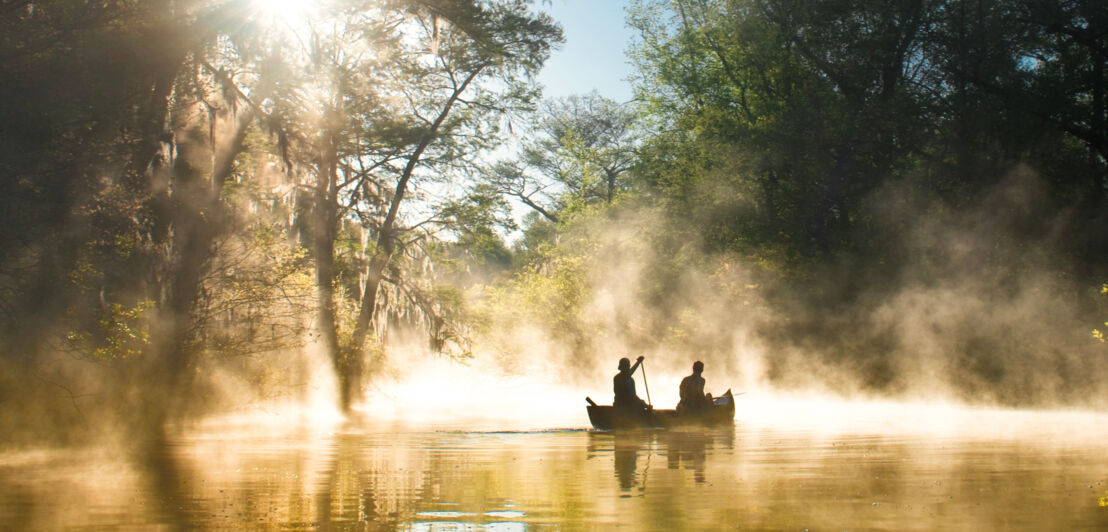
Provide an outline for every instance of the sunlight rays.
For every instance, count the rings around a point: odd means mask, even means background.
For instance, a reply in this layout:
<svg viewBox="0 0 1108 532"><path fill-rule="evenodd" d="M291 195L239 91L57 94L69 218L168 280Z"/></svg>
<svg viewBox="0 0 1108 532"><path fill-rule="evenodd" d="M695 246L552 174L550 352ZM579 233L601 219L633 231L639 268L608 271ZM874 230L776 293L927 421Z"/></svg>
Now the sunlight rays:
<svg viewBox="0 0 1108 532"><path fill-rule="evenodd" d="M255 10L262 17L265 22L273 27L296 34L300 34L310 26L312 18L319 12L319 0L251 0Z"/></svg>

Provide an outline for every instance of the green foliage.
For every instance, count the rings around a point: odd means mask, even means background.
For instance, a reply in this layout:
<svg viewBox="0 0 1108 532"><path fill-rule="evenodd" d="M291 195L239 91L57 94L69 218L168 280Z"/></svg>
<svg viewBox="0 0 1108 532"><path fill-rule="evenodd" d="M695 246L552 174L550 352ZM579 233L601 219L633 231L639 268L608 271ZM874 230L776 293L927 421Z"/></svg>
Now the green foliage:
<svg viewBox="0 0 1108 532"><path fill-rule="evenodd" d="M70 331L65 337L68 347L81 356L100 362L116 361L142 355L150 344L149 310L153 307L153 301L140 301L136 306L129 308L117 303L113 304L106 310L98 313L97 328L92 331Z"/></svg>
<svg viewBox="0 0 1108 532"><path fill-rule="evenodd" d="M537 318L538 322L548 324L555 330L575 322L580 314L580 307L588 293L588 285L583 257L561 256L550 248L539 251L540 261L535 269L518 275L510 287L518 292L522 309L528 309L526 314Z"/></svg>
<svg viewBox="0 0 1108 532"><path fill-rule="evenodd" d="M967 21L964 4L940 2L906 4L727 0L678 0L634 2L628 19L643 37L632 53L638 67L637 96L647 103L648 119L662 131L647 142L639 178L668 204L676 216L695 215L694 224L712 250L787 247L785 259L879 252L864 201L885 184L912 176L927 175L925 186L958 205L992 184L1016 162L1028 162L1050 175L1052 193L1088 204L1105 200L1103 154L1090 159L1070 141L1080 139L1094 153L1103 132L1104 109L1087 107L1104 89L1104 75L1089 77L1102 57L1091 57L1081 20L1095 26L1102 17L1074 4L1053 8L1003 2L978 7L974 25ZM1073 123L1070 107L1083 107L1097 125ZM1086 187L1091 174L1101 186Z"/></svg>
<svg viewBox="0 0 1108 532"><path fill-rule="evenodd" d="M463 198L448 200L438 208L443 226L455 235L453 241L444 244L446 249L443 258L452 261L448 266L459 272L476 269L475 274L492 275L511 266L512 256L500 233L517 230L517 226L512 218L507 200L490 185L478 183Z"/></svg>
<svg viewBox="0 0 1108 532"><path fill-rule="evenodd" d="M46 0L3 7L0 60L5 72L0 86L0 264L0 332L5 366L29 375L46 366L60 340L84 358L105 363L89 389L124 389L121 401L150 397L145 388L170 397L193 397L189 387L216 375L236 375L258 390L297 376L287 357L302 345L316 312L333 304L337 370L356 370L366 342L354 341L366 300L375 330L368 331L369 344L384 342L393 327L419 327L437 344L465 353L470 317L461 293L443 284L439 262L457 261L458 269L506 268L512 259L500 236L506 223L502 201L467 180L481 154L499 143L505 117L530 111L538 92L531 79L562 34L556 23L521 0L474 1L326 2L310 9L311 25L272 24L255 2L181 1L77 2ZM156 424L170 414L171 401L153 399L119 407ZM363 297L371 278L385 285L380 299ZM324 275L311 275L324 256L335 261ZM380 345L370 345L368 357L381 357Z"/></svg>
<svg viewBox="0 0 1108 532"><path fill-rule="evenodd" d="M314 293L314 282L310 274L306 251L290 244L282 227L276 224L254 222L219 244L209 273L203 281L201 297L197 300L192 326L195 336L189 339L194 349L209 353L216 358L229 358L270 353L302 346L309 325L305 317L311 312Z"/></svg>
<svg viewBox="0 0 1108 532"><path fill-rule="evenodd" d="M557 221L561 214L599 203L611 204L619 194L629 189L627 174L633 163L640 135L636 128L636 116L629 105L621 105L594 92L589 94L545 101L531 123L531 133L513 160L497 162L484 170L484 178L490 187L503 195L517 199L550 221Z"/></svg>
<svg viewBox="0 0 1108 532"><path fill-rule="evenodd" d="M1073 364L1062 348L1043 346L1013 332L1019 326L1076 341L1075 319L1030 320L1018 314L1026 294L1050 286L1072 291L1103 275L1105 262L1106 118L1103 34L1108 12L1087 3L1011 2L800 2L792 0L645 0L633 2L627 18L640 37L630 53L636 65L634 122L648 133L624 145L629 162L607 199L603 190L605 144L591 142L592 125L621 122L619 107L546 106L519 157L493 165L485 172L490 184L533 210L516 245L516 276L487 288L487 314L506 321L520 315L577 354L613 337L627 345L693 345L726 352L730 342L718 330L746 330L775 353L796 353L807 362L840 364L861 386L893 391L919 346L901 344L914 326L868 323L870 316L895 322L888 308L907 286L923 291L954 286L996 306L995 315L966 318L982 330L948 337L951 377L967 389L981 384L1007 401L1024 401L1015 382L1025 360L1048 360L1063 372ZM774 378L787 374L784 355L766 357ZM750 310L738 323L717 323L713 315ZM636 267L624 277L606 278L602 272L629 263ZM603 299L618 285L618 304ZM609 314L596 316L598 297Z"/></svg>

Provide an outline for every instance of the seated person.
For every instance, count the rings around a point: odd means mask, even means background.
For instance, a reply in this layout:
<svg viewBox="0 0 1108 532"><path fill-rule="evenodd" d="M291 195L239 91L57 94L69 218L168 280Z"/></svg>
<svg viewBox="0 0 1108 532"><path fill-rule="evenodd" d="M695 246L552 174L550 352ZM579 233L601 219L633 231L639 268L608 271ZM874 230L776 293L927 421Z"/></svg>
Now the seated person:
<svg viewBox="0 0 1108 532"><path fill-rule="evenodd" d="M678 413L691 413L709 409L712 404L711 394L704 394L705 379L701 376L704 366L701 361L696 361L693 365L693 373L682 380L680 384L680 401L677 406Z"/></svg>
<svg viewBox="0 0 1108 532"><path fill-rule="evenodd" d="M634 372L644 360L644 356L639 356L633 367L629 359L625 357L620 359L618 366L619 372L613 379L613 385L614 395L613 406L618 408L635 409L645 409L647 406L645 402L636 395L635 382L631 376Z"/></svg>

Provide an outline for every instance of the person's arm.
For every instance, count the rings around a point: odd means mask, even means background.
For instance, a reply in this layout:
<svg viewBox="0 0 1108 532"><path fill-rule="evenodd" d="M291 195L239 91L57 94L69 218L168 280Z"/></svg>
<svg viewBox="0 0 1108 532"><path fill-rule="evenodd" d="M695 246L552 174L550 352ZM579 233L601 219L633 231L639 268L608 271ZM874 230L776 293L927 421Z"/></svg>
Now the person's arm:
<svg viewBox="0 0 1108 532"><path fill-rule="evenodd" d="M637 359L633 366L631 367L630 372L632 374L636 371L643 361L645 357L640 355Z"/></svg>

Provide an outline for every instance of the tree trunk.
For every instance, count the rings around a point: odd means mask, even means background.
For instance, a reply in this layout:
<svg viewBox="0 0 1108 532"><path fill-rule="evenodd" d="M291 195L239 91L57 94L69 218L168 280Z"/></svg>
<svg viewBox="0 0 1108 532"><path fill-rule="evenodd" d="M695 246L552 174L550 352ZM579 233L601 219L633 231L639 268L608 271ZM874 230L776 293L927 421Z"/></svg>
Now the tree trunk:
<svg viewBox="0 0 1108 532"><path fill-rule="evenodd" d="M336 278L334 251L339 222L338 187L338 155L333 136L328 135L324 149L325 157L320 164L321 179L316 184L313 201L312 247L316 268L316 282L318 314L317 328L325 350L338 380L339 404L344 412L348 411L360 388L360 359L349 356L339 340L337 311L334 288Z"/></svg>
<svg viewBox="0 0 1108 532"><path fill-rule="evenodd" d="M809 227L809 255L825 257L831 252L831 235L835 220L835 208L842 209L850 174L853 167L854 155L853 142L848 142L837 150L836 161L823 185L821 193L818 199L815 212ZM840 216L845 215L844 211L839 213Z"/></svg>
<svg viewBox="0 0 1108 532"><path fill-rule="evenodd" d="M781 229L781 220L779 219L778 202L778 196L779 180L776 171L771 168L766 173L762 183L762 192L763 202L765 209L765 219L770 230L769 234L777 236Z"/></svg>
<svg viewBox="0 0 1108 532"><path fill-rule="evenodd" d="M616 180L619 175L617 171L605 169L607 190L606 197L606 204L611 205L614 198L614 194L616 185Z"/></svg>
<svg viewBox="0 0 1108 532"><path fill-rule="evenodd" d="M1092 80L1093 104L1092 137L1099 140L1100 146L1090 143L1089 150L1090 169L1093 174L1093 204L1098 207L1105 202L1108 185L1106 178L1104 165L1100 159L1100 155L1104 153L1108 147L1102 144L1108 143L1108 134L1105 130L1105 87L1104 68L1105 58L1095 50L1093 50L1093 65Z"/></svg>
<svg viewBox="0 0 1108 532"><path fill-rule="evenodd" d="M153 368L146 368L147 373L136 377L145 380L147 389L159 390L161 397L143 397L143 417L137 422L160 428L182 406L181 402L188 399L193 373L189 370L195 364L195 353L189 344L192 331L193 311L198 298L204 272L212 255L213 244L225 217L219 197L224 184L232 173L234 160L243 149L246 134L254 116L252 112L244 112L236 120L234 133L224 146L215 153L210 174L198 168L195 163L202 158L189 153L201 143L194 141L180 144L180 154L173 168L174 187L169 203L172 232L170 244L171 254L168 267L171 277L158 310L158 322L153 334ZM160 386L149 387L149 379L160 382Z"/></svg>

